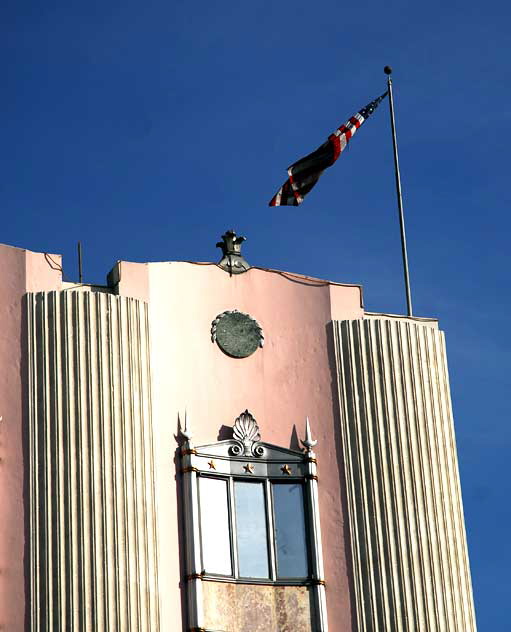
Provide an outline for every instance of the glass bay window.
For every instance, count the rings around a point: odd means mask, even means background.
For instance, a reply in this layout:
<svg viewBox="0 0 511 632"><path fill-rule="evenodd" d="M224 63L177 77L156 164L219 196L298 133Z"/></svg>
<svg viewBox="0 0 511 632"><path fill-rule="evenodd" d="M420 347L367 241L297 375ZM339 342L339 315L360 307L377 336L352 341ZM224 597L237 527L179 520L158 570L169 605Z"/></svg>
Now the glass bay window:
<svg viewBox="0 0 511 632"><path fill-rule="evenodd" d="M327 632L326 599L319 516L317 465L308 420L303 451L293 450L261 442L257 422L246 410L236 419L233 429L233 438L212 444L193 446L188 425L181 432L185 439L181 451L186 567L185 576L190 629L205 629L212 616L211 609L219 594L218 583L251 584L251 590L263 590L270 586L278 590L285 586L298 591L294 595L307 601L301 603L307 610L308 598L312 599L311 619L315 632ZM225 592L230 595L247 593Z"/></svg>

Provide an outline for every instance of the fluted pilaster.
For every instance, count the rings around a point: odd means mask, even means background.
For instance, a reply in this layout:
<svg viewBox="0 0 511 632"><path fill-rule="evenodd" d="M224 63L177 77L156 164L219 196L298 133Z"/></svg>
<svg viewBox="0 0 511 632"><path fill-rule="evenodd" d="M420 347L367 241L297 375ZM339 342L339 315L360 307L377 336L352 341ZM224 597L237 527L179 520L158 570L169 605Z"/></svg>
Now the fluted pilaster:
<svg viewBox="0 0 511 632"><path fill-rule="evenodd" d="M104 293L63 291L28 294L29 440L30 552L30 632L125 632L156 632L159 628L159 620L150 379L149 368L149 333L146 303Z"/></svg>
<svg viewBox="0 0 511 632"><path fill-rule="evenodd" d="M443 333L430 326L410 320L372 319L334 322L339 393L358 626L360 632L472 632L476 629L459 478Z"/></svg>

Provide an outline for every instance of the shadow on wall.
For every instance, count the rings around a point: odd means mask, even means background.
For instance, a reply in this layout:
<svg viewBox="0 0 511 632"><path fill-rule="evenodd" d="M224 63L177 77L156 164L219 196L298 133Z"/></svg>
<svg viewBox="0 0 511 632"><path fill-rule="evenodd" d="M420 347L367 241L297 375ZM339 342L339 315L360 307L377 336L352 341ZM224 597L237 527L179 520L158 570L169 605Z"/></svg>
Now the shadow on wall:
<svg viewBox="0 0 511 632"><path fill-rule="evenodd" d="M296 424L293 424L293 427L290 440L290 446L289 446L291 450L299 451L303 451L303 448L301 447L296 428Z"/></svg>
<svg viewBox="0 0 511 632"><path fill-rule="evenodd" d="M219 430L217 437L217 441L229 440L233 438L233 428L225 425L222 425Z"/></svg>

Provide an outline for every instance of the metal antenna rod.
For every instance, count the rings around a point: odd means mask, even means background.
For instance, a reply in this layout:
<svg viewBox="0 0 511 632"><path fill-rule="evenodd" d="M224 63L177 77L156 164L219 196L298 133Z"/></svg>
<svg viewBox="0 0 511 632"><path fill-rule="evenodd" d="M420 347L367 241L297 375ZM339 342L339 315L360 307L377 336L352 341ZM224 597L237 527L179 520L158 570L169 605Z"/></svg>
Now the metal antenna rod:
<svg viewBox="0 0 511 632"><path fill-rule="evenodd" d="M79 283L82 283L83 281L82 259L82 248L81 243L82 242L78 241L78 258L79 278Z"/></svg>
<svg viewBox="0 0 511 632"><path fill-rule="evenodd" d="M397 142L395 125L393 96L391 75L392 71L391 67L385 66L384 71L388 76L388 90L390 114L393 142L396 187L400 226L402 253L407 305L407 311L408 317L412 317L412 306L410 286L406 239L404 216L402 198Z"/></svg>

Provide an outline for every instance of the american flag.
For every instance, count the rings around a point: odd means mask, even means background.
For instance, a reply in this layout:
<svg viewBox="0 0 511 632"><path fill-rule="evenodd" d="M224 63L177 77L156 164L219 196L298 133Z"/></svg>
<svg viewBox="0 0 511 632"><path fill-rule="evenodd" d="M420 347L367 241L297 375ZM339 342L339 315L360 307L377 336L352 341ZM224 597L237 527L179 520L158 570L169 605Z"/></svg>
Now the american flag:
<svg viewBox="0 0 511 632"><path fill-rule="evenodd" d="M288 179L268 204L274 206L290 205L297 206L303 202L305 196L314 186L325 169L332 166L357 130L374 111L387 95L387 91L367 105L331 134L327 140L315 151L291 165L288 169Z"/></svg>

